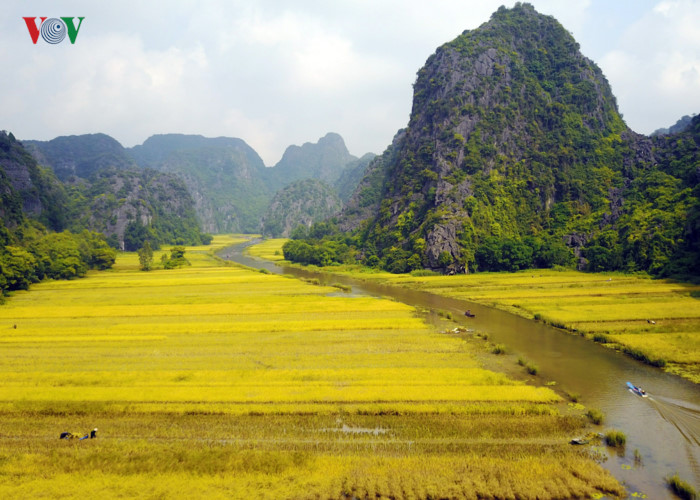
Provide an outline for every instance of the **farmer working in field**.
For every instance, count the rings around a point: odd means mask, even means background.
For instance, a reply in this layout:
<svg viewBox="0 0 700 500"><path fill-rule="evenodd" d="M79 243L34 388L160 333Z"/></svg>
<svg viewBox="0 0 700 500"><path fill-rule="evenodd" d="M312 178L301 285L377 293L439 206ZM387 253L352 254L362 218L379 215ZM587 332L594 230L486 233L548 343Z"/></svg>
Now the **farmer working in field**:
<svg viewBox="0 0 700 500"><path fill-rule="evenodd" d="M92 439L96 437L97 428L95 428L88 434L79 439L81 440L88 439L88 438Z"/></svg>
<svg viewBox="0 0 700 500"><path fill-rule="evenodd" d="M60 439L72 439L78 437L80 434L76 432L62 432L60 435ZM79 438L79 440L82 440L90 438L91 439L96 438L97 428L95 428L89 433L84 435L83 437Z"/></svg>

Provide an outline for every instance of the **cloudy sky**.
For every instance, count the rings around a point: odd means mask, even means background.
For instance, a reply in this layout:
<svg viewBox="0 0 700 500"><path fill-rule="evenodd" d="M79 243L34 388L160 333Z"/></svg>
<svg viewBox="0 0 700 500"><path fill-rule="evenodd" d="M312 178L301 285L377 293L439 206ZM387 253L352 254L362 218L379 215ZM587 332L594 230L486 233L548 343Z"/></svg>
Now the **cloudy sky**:
<svg viewBox="0 0 700 500"><path fill-rule="evenodd" d="M329 131L342 134L351 153L383 152L397 130L407 124L416 72L438 46L487 21L500 5L512 6L514 1L494 0L181 0L88 0L4 0L0 20L0 128L12 132L19 138L47 140L57 136L104 132L128 147L141 143L152 134L173 132L242 138L258 152L268 166L276 163L288 145L315 142ZM554 16L576 37L584 54L599 65L610 82L627 124L640 134L671 125L681 116L700 112L700 0L530 0L539 12ZM84 16L74 45L67 39L52 46L40 36L34 45L23 16L49 17Z"/></svg>

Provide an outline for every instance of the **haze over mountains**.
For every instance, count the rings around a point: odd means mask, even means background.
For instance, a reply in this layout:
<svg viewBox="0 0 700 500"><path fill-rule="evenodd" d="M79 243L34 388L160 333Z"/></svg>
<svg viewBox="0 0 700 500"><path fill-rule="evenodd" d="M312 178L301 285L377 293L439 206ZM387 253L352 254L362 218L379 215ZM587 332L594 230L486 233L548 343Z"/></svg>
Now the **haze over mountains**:
<svg viewBox="0 0 700 500"><path fill-rule="evenodd" d="M338 134L329 133L317 142L289 147L277 165L267 168L258 154L242 139L225 137L209 138L195 135L167 134L151 136L141 145L126 149L112 138L103 134L61 137L48 141L23 141L39 164L51 167L58 179L71 185L88 185L107 168L115 175L152 170L178 179L186 187L189 197L184 203L192 203L203 231L210 233L243 232L261 232L274 236L288 235L290 229L301 223L309 224L340 210L339 195L347 199L362 175L364 168L374 155L368 154L361 159L349 153L342 138ZM298 197L305 196L301 191L291 197L289 193L283 198L286 204L282 208L286 222L282 224L272 223L276 212L266 215L267 226L262 226L262 220L276 192L297 181L311 178L329 189L322 189L333 201L318 196L319 192L309 193L300 205ZM121 242L126 225L125 214L115 208L109 215L118 221L111 225L93 221L89 226L104 232L109 236L115 233ZM109 185L101 184L109 193L91 192L93 197L116 196ZM143 224L148 226L149 218L138 215ZM279 199L275 204L276 210L280 209ZM100 206L105 217L104 202ZM175 198L176 192L171 190L170 195ZM334 212L329 212L327 207L333 207ZM319 211L316 206L326 208Z"/></svg>
<svg viewBox="0 0 700 500"><path fill-rule="evenodd" d="M700 118L687 118L655 138L633 133L621 118L613 92L598 66L582 55L575 40L554 18L537 13L530 4L517 4L513 9L501 8L485 24L439 47L417 74L410 121L381 156L353 157L338 134L328 134L316 142L289 147L276 166L266 167L257 153L241 139L173 134L152 136L141 145L128 149L104 134L55 138L51 141L23 141L35 164L52 168L42 178L45 185L56 175L69 208L51 213L69 215L60 227L95 229L127 249L149 237L190 242L202 241L201 231L212 233L242 231L288 236L298 224L308 225L343 211L307 244L338 261L359 261L397 272L426 268L448 272L518 269L533 266L574 265L582 269L648 271L656 274L685 273L700 269Z"/></svg>

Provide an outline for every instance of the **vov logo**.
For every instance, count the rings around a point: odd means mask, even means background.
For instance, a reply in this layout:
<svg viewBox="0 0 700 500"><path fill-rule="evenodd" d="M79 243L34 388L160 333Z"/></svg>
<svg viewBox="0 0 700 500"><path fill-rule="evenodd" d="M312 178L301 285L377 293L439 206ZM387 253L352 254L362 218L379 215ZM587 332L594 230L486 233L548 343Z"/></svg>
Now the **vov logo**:
<svg viewBox="0 0 700 500"><path fill-rule="evenodd" d="M37 44L40 33L44 41L50 44L57 44L63 41L67 34L71 44L74 44L83 21L84 17L77 17L78 21L77 28L74 22L75 17L65 17L55 18L39 17L40 21L37 25L36 17L23 17L32 40L33 44Z"/></svg>

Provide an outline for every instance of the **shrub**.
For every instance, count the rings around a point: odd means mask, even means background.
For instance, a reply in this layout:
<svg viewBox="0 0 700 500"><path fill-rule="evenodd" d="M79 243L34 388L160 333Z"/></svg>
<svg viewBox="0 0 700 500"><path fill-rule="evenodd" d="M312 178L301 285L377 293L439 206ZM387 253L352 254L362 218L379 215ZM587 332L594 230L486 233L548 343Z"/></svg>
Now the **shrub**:
<svg viewBox="0 0 700 500"><path fill-rule="evenodd" d="M639 349L627 347L626 346L623 350L625 353L638 360L650 365L662 368L666 366L666 360L662 358L653 359L649 357L646 353Z"/></svg>
<svg viewBox="0 0 700 500"><path fill-rule="evenodd" d="M581 396L580 395L579 393L572 392L568 392L568 390L566 394L571 401L575 403L579 401Z"/></svg>
<svg viewBox="0 0 700 500"><path fill-rule="evenodd" d="M431 270L427 269L416 269L410 272L411 277L412 276L417 277L436 276L440 276L441 274Z"/></svg>
<svg viewBox="0 0 700 500"><path fill-rule="evenodd" d="M596 409L589 409L586 415L592 423L597 424L595 425L600 425L603 423L604 419L604 415L600 410Z"/></svg>
<svg viewBox="0 0 700 500"><path fill-rule="evenodd" d="M626 435L622 431L614 430L610 430L605 435L605 441L608 446L615 447L624 447L626 442Z"/></svg>
<svg viewBox="0 0 700 500"><path fill-rule="evenodd" d="M693 487L689 484L681 479L676 473L674 475L666 479L666 481L669 486L674 493L675 494L682 499L687 500L694 500L697 498L697 494Z"/></svg>
<svg viewBox="0 0 700 500"><path fill-rule="evenodd" d="M491 351L492 353L497 355L506 353L506 346L502 344L495 344Z"/></svg>
<svg viewBox="0 0 700 500"><path fill-rule="evenodd" d="M179 267L188 266L192 264L184 256L186 250L184 246L173 246L170 251L170 258L165 254L161 255L161 260L164 269L174 269Z"/></svg>

